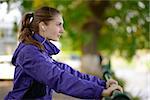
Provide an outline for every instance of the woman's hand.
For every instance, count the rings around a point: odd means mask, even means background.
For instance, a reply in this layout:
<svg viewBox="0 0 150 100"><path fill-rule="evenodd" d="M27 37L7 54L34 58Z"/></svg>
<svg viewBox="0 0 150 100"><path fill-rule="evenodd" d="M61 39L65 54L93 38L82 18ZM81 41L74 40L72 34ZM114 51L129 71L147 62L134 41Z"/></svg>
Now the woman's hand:
<svg viewBox="0 0 150 100"><path fill-rule="evenodd" d="M107 88L114 84L118 85L118 82L116 80L110 79L106 82L106 88Z"/></svg>
<svg viewBox="0 0 150 100"><path fill-rule="evenodd" d="M115 90L119 90L120 92L124 92L123 91L122 87L117 84L112 84L112 86L111 84L109 88L108 86L108 88L103 90L102 95L103 96L111 96L112 92Z"/></svg>

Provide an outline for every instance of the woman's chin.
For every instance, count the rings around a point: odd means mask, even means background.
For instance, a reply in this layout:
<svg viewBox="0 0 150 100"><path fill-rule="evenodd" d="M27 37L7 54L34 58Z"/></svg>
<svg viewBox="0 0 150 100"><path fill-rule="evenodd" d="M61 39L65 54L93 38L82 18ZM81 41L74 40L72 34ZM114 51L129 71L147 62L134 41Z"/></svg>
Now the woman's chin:
<svg viewBox="0 0 150 100"><path fill-rule="evenodd" d="M59 38L55 39L50 39L53 41L59 41Z"/></svg>

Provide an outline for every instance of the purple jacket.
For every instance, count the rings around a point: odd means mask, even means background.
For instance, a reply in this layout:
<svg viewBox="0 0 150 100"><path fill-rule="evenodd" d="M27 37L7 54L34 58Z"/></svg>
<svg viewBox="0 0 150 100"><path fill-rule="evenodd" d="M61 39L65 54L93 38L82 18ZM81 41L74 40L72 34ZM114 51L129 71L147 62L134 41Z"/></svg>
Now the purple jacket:
<svg viewBox="0 0 150 100"><path fill-rule="evenodd" d="M52 98L52 90L56 91L57 93L61 93L72 96L77 98L86 99L99 99L101 98L101 94L106 85L105 81L101 80L98 78L94 76L81 73L73 69L69 66L65 64L55 61L51 56L59 53L59 49L54 45L47 41L45 42L44 43L45 51L40 51L36 46L28 44L20 43L18 47L14 53L12 60L12 64L16 66L15 69L13 90L9 92L7 96L6 95L5 100L15 100L30 99L51 100ZM36 34L32 37L37 41L41 42L45 39L43 37L37 34Z"/></svg>

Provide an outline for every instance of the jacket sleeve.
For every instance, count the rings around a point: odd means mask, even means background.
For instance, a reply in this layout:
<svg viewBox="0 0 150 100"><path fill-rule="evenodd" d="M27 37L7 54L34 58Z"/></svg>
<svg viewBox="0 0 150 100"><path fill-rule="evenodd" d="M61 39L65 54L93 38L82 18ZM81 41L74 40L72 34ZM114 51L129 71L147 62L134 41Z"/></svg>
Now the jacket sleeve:
<svg viewBox="0 0 150 100"><path fill-rule="evenodd" d="M46 59L44 55L39 51L37 47L33 46L28 46L24 47L21 53L23 58L23 61L20 61L20 64L25 72L26 73L34 79L49 86L51 88L55 90L56 92L66 94L75 97L85 99L100 99L101 97L102 92L104 88L104 87L98 85L86 80L84 80L80 78L76 77L73 75L64 70L61 69L55 64Z"/></svg>
<svg viewBox="0 0 150 100"><path fill-rule="evenodd" d="M58 66L62 69L67 71L71 74L82 79L87 80L101 86L106 87L106 81L102 80L99 78L95 76L83 73L80 72L75 70L68 65L60 62L55 61Z"/></svg>

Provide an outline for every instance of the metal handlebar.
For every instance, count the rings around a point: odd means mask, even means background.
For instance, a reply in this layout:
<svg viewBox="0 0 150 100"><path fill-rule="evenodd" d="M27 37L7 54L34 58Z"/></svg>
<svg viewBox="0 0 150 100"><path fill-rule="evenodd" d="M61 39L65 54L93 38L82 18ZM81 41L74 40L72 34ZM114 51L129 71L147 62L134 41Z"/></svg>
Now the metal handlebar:
<svg viewBox="0 0 150 100"><path fill-rule="evenodd" d="M127 94L123 93L118 90L114 90L112 93L111 98L111 100L131 100L129 96ZM109 71L105 71L103 74L104 79L107 81L112 78L111 73Z"/></svg>

